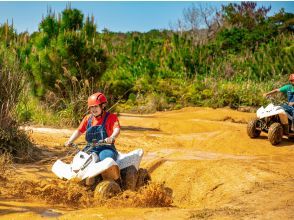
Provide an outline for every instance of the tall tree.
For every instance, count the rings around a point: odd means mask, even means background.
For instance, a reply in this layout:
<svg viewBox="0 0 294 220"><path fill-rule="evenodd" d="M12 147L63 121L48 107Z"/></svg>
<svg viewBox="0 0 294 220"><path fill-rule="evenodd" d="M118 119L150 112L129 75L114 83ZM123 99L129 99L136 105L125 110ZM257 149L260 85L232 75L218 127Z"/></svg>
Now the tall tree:
<svg viewBox="0 0 294 220"><path fill-rule="evenodd" d="M62 13L61 28L61 30L71 30L73 31L81 29L83 26L83 19L84 15L82 14L80 10L76 9L71 9L70 5L69 7L65 9Z"/></svg>
<svg viewBox="0 0 294 220"><path fill-rule="evenodd" d="M42 19L41 23L39 25L39 30L47 34L49 38L53 38L51 37L55 36L55 38L58 34L59 30L59 25L57 19L56 21L55 13L53 13L51 9L48 9L47 15L46 17Z"/></svg>
<svg viewBox="0 0 294 220"><path fill-rule="evenodd" d="M242 2L239 4L235 3L231 3L225 6L222 6L222 10L224 19L230 24L234 27L241 28L245 28L249 30L253 30L256 26L261 24L265 21L267 17L267 13L271 10L271 6L267 7L261 6L263 7L257 8L257 3L255 2Z"/></svg>
<svg viewBox="0 0 294 220"><path fill-rule="evenodd" d="M97 82L105 71L106 69L107 57L105 51L96 42L96 26L94 22L94 17L90 18L88 17L84 23L83 18L84 16L81 11L69 7L64 10L58 20L56 16L49 10L47 15L40 24L39 32L35 33L31 38L32 49L28 59L28 67L30 74L34 93L43 99L47 92L56 90L56 85L61 88L61 85L68 86L66 89L62 88L61 96L66 97L71 93L70 86L73 80L84 80L88 79Z"/></svg>

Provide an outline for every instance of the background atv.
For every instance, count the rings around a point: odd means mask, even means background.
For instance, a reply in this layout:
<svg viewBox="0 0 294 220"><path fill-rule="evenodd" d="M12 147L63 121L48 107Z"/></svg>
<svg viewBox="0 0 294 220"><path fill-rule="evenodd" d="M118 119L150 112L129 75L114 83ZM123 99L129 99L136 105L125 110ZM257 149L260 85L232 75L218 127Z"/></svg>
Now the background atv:
<svg viewBox="0 0 294 220"><path fill-rule="evenodd" d="M294 136L294 132L291 128L293 118L280 106L276 106L271 103L266 108L262 107L257 110L257 118L250 121L247 126L247 133L250 138L255 138L259 137L259 136L262 131L268 133L268 138L272 145L278 145L282 140L283 135L285 135L289 138ZM288 126L282 126L287 124L288 121Z"/></svg>
<svg viewBox="0 0 294 220"><path fill-rule="evenodd" d="M65 180L76 179L80 180L85 185L89 186L94 192L95 199L107 199L119 193L123 190L136 190L148 183L151 179L147 170L139 167L143 154L143 149L138 149L126 154L118 152L119 154L117 160L115 161L111 158L107 158L100 162L97 155L89 153L92 148L97 146L108 145L104 143L95 143L84 148L82 151L78 150L71 163L67 164L58 159L52 166L52 171L60 178ZM73 145L77 148L77 145Z"/></svg>

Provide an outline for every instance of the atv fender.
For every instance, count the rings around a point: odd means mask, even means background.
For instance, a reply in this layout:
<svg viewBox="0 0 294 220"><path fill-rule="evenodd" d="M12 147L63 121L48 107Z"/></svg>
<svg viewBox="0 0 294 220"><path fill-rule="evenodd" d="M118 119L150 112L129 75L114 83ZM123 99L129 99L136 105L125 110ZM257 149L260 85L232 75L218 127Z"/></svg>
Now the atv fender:
<svg viewBox="0 0 294 220"><path fill-rule="evenodd" d="M116 179L120 177L120 170L121 170L127 167L134 166L138 171L143 154L143 149L138 149L131 152L125 154L118 152L118 157L116 162L111 158L107 158L102 161L98 161L94 158L92 154L90 155L83 152L79 152L74 158L72 164L67 164L58 159L53 165L52 168L53 173L59 177L59 178L63 179L63 178L68 180L73 178L77 178L81 180L94 177L100 174L107 179Z"/></svg>
<svg viewBox="0 0 294 220"><path fill-rule="evenodd" d="M116 180L120 178L120 171L118 166L116 165L114 165L110 167L102 173L101 173L103 180Z"/></svg>
<svg viewBox="0 0 294 220"><path fill-rule="evenodd" d="M259 119L269 117L275 115L282 115L284 114L287 118L287 115L283 108L280 106L274 106L273 104L269 104L268 106L264 108L265 107L260 107L257 111L257 116Z"/></svg>
<svg viewBox="0 0 294 220"><path fill-rule="evenodd" d="M53 164L52 168L52 172L57 176L62 179L64 178L68 180L74 178L76 175L77 174L73 172L71 168L71 165L65 163L60 160L58 160Z"/></svg>
<svg viewBox="0 0 294 220"><path fill-rule="evenodd" d="M108 174L108 176L113 177L119 176L119 172L118 165L112 158L108 158L96 163L93 160L93 164L91 164L87 167L89 168L84 170L86 171L80 171L78 174L78 178L83 179L94 177L102 173L111 168L111 170ZM115 168L116 166L117 168L117 169Z"/></svg>
<svg viewBox="0 0 294 220"><path fill-rule="evenodd" d="M286 125L288 124L288 118L287 114L281 113L280 112L279 116L281 123L281 124Z"/></svg>
<svg viewBox="0 0 294 220"><path fill-rule="evenodd" d="M138 171L139 167L139 166L143 156L143 151L142 149L138 149L133 151L132 151L126 154L119 153L118 160L117 158L117 163L119 167L121 170L127 167L134 165Z"/></svg>

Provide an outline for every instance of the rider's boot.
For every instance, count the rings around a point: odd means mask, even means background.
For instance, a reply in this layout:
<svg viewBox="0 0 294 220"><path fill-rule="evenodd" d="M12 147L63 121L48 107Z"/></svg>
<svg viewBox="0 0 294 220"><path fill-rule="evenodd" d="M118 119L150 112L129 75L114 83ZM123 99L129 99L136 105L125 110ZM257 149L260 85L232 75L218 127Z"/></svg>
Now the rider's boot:
<svg viewBox="0 0 294 220"><path fill-rule="evenodd" d="M283 131L284 135L289 135L289 124L283 124Z"/></svg>

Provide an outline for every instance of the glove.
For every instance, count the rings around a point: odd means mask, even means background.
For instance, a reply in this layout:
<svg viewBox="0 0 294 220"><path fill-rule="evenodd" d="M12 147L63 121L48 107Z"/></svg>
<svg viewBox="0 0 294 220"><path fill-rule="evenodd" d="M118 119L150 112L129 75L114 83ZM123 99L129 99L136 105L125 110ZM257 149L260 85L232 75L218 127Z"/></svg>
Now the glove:
<svg viewBox="0 0 294 220"><path fill-rule="evenodd" d="M74 145L72 142L68 141L67 140L64 144L65 147L73 147Z"/></svg>
<svg viewBox="0 0 294 220"><path fill-rule="evenodd" d="M115 142L113 141L116 140L112 137L108 137L105 139L104 140L107 144L111 144Z"/></svg>

